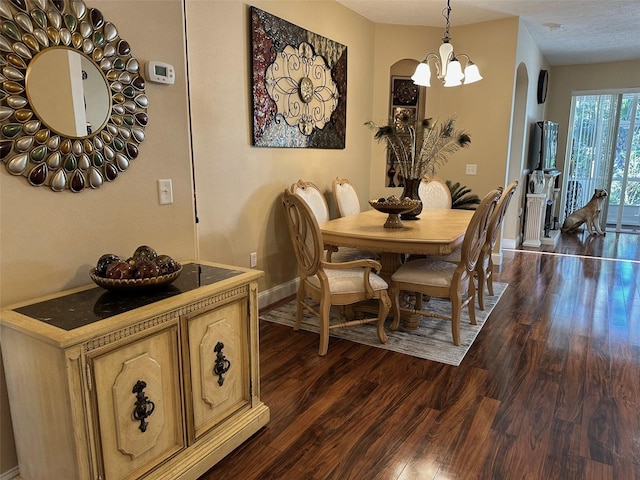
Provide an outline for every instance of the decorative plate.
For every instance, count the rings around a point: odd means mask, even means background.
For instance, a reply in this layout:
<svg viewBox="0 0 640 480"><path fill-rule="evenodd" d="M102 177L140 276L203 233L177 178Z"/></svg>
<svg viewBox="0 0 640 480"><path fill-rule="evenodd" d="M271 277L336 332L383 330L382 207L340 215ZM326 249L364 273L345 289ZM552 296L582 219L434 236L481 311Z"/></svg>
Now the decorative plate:
<svg viewBox="0 0 640 480"><path fill-rule="evenodd" d="M145 289L153 289L162 287L168 285L178 278L182 271L182 265L179 269L172 273L153 277L138 279L114 279L97 276L95 267L90 272L90 277L94 283L103 288L113 291L133 291Z"/></svg>

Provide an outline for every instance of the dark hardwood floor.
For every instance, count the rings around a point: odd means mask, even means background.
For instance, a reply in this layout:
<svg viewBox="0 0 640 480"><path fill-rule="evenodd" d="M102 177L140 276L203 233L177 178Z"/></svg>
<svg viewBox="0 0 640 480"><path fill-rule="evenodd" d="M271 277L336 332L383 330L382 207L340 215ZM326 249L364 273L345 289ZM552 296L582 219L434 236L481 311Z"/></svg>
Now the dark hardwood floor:
<svg viewBox="0 0 640 480"><path fill-rule="evenodd" d="M200 480L309 480L539 479L629 480L640 478L640 236L610 235L561 245L555 250L566 255L524 251L505 251L503 264L495 279L510 284L459 368L331 338L327 357L317 356L317 335L262 321L259 327L263 401L272 409L270 423L203 476ZM622 259L610 260L588 256L593 249L620 251Z"/></svg>

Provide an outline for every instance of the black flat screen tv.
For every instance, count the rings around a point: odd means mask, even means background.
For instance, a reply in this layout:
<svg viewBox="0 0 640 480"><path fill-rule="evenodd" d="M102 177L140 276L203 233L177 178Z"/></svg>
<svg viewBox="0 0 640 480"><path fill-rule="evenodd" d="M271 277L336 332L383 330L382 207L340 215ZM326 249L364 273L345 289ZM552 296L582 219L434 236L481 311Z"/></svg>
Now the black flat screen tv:
<svg viewBox="0 0 640 480"><path fill-rule="evenodd" d="M557 169L557 152L558 130L558 123L549 121L536 122L532 125L529 154L529 170L536 170L553 171Z"/></svg>

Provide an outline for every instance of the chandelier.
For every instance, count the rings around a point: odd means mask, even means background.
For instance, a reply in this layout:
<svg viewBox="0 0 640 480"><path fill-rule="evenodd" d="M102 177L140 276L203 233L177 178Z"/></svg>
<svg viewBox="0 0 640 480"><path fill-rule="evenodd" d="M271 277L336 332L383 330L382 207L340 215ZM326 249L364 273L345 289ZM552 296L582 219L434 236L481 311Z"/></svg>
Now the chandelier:
<svg viewBox="0 0 640 480"><path fill-rule="evenodd" d="M450 27L450 0L447 0L447 6L442 13L446 21L446 25L442 44L439 49L439 54L433 53L429 53L422 62L418 64L415 72L411 78L415 84L423 86L430 87L431 71L428 63L432 60L436 67L437 77L443 81L445 87L450 87L477 82L483 78L480 74L478 68L470 59L468 55L464 54L455 54L453 46L450 42L451 39L449 31ZM464 58L466 62L463 74L462 66L458 58Z"/></svg>

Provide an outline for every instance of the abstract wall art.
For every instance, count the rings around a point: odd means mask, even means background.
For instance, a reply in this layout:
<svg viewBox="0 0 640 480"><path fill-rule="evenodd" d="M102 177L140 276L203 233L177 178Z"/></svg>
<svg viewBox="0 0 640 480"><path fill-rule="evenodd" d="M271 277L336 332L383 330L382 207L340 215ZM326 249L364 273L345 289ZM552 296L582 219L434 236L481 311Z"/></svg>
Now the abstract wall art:
<svg viewBox="0 0 640 480"><path fill-rule="evenodd" d="M295 25L255 7L251 7L252 83L253 105L253 145L261 147L309 148L340 149L345 148L346 126L347 72L347 47L339 43Z"/></svg>

